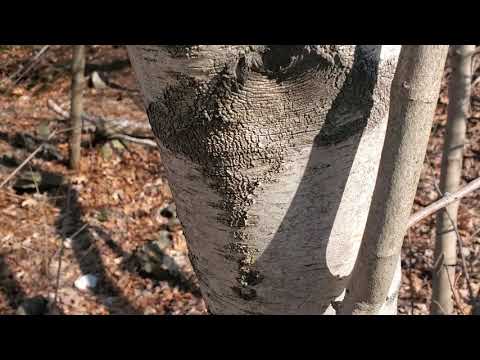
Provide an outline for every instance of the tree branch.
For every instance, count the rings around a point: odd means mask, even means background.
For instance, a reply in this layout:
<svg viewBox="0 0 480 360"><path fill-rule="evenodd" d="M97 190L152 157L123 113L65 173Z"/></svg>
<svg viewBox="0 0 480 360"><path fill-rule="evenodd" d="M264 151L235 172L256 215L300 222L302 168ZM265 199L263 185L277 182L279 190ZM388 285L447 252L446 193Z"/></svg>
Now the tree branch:
<svg viewBox="0 0 480 360"><path fill-rule="evenodd" d="M423 219L431 215L472 192L480 188L480 178L477 178L466 185L457 191L451 194L447 193L440 199L422 209L410 216L408 223L408 228L414 225Z"/></svg>

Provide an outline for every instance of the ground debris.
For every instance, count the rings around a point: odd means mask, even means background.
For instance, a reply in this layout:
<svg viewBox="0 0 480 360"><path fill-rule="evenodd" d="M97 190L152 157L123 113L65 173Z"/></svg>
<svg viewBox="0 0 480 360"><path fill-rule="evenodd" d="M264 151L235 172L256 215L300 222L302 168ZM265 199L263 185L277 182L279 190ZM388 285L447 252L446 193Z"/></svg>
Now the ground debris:
<svg viewBox="0 0 480 360"><path fill-rule="evenodd" d="M52 314L206 314L206 308L198 290L195 276L188 260L186 244L157 149L129 142L124 144L117 140L95 143L86 135L83 140L81 167L79 172L73 173L65 166L68 155L68 135L64 132L57 133L47 144L44 140L47 133L67 129L69 122L56 118L47 105L51 98L64 109L69 106L71 47L54 45L44 55L41 63L13 89L16 94L0 93L0 181L4 179L40 144L44 149L0 191L0 314L13 314L31 299L40 296L48 300L47 308L37 312ZM109 86L100 90L87 87L84 102L85 112L96 118L109 119L132 119L142 130L147 119L125 47L95 46L88 49L87 76L96 71L107 76ZM136 253L147 244L154 244L163 255L162 264L165 280L142 276ZM24 46L13 46L0 54L3 74L11 74L32 55ZM87 291L79 291L74 284L76 280L90 276L96 276L97 283ZM102 158L102 147L106 142L112 151L108 159ZM72 235L85 225L85 229L72 239ZM59 287L55 288L60 264ZM36 192L35 183L39 185L40 196ZM58 302L52 306L56 293Z"/></svg>

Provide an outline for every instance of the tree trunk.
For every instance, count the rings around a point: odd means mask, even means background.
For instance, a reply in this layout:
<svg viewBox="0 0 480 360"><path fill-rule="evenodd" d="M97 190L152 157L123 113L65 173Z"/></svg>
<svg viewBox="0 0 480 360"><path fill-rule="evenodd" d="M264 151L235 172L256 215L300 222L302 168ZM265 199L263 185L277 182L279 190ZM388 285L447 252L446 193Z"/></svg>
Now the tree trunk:
<svg viewBox="0 0 480 360"><path fill-rule="evenodd" d="M75 45L74 49L72 67L71 105L70 122L71 129L69 163L71 169L77 170L80 164L81 150L82 119L81 118L83 111L83 92L85 81L84 77L85 65L85 45Z"/></svg>
<svg viewBox="0 0 480 360"><path fill-rule="evenodd" d="M466 131L466 124L470 109L470 96L472 73L472 57L476 45L454 45L451 50L451 61L452 71L449 83L449 100L447 125L442 160L440 183L440 189L443 194L457 191L461 182L463 155ZM452 288L454 283L457 254L456 249L457 239L455 231L448 214L456 225L459 200L447 206L445 210L440 211L437 216L437 227L435 253L435 261L436 267L433 274L432 304L431 310L432 314L453 314Z"/></svg>
<svg viewBox="0 0 480 360"><path fill-rule="evenodd" d="M188 243L190 259L199 279L202 292L210 311L217 314L335 314L357 256L375 183L386 127L389 103L389 94L400 46L354 46L332 45L306 46L226 46L128 46L129 54L142 91L150 122L157 140ZM390 306L386 312L395 313L397 308Z"/></svg>
<svg viewBox="0 0 480 360"><path fill-rule="evenodd" d="M342 313L351 314L380 314L391 313L384 307L389 304L396 304L399 282L401 277L400 268L400 253L422 167L439 92L448 46L436 45L407 46L402 47L394 80L392 86L390 111L385 144L382 153L379 172L360 252L354 269L342 307Z"/></svg>

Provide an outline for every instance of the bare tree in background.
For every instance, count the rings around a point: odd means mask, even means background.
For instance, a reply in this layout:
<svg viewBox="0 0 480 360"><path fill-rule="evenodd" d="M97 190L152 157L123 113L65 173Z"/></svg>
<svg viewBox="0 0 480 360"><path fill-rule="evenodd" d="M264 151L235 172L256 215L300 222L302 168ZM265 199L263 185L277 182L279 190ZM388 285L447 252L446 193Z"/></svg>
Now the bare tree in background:
<svg viewBox="0 0 480 360"><path fill-rule="evenodd" d="M448 49L448 45L424 45L416 46L404 45L401 50L397 68L392 85L390 110L385 141L381 157L378 176L359 255L350 279L341 313L350 314L384 314L389 305L397 302L400 271L400 256L402 244L415 195L427 146Z"/></svg>
<svg viewBox="0 0 480 360"><path fill-rule="evenodd" d="M80 164L81 148L82 121L81 117L83 110L83 91L85 82L84 78L85 62L85 45L75 45L74 49L72 65L72 75L71 98L71 111L70 118L72 130L70 140L70 168L76 170L78 169Z"/></svg>
<svg viewBox="0 0 480 360"><path fill-rule="evenodd" d="M451 49L451 61L452 71L448 89L449 93L448 118L442 159L440 183L440 190L443 194L455 192L460 187L467 120L470 109L470 104L472 69L472 56L475 50L475 45L453 45ZM456 227L459 201L455 201L437 214L437 223L435 253L435 267L433 275L433 285L431 314L452 314L453 310L452 290L455 277L455 270L457 259L456 245L457 241Z"/></svg>

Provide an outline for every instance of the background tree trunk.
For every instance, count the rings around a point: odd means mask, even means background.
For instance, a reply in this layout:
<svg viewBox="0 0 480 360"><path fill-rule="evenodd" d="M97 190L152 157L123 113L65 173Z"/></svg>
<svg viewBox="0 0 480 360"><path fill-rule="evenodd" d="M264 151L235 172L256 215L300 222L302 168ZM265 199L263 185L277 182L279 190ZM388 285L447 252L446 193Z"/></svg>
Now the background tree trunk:
<svg viewBox="0 0 480 360"><path fill-rule="evenodd" d="M387 122L390 89L400 46L344 45L295 46L223 46L128 46L129 54L142 91L150 122L157 140L189 248L190 258L200 282L202 293L211 312L221 314L335 314L357 256L375 183ZM397 308L391 305L387 311L394 314Z"/></svg>
<svg viewBox="0 0 480 360"><path fill-rule="evenodd" d="M85 45L75 45L73 54L72 69L71 103L70 123L72 129L70 139L70 145L69 164L71 169L77 170L80 164L81 150L82 117L83 109L83 93L85 82L84 76L85 66Z"/></svg>
<svg viewBox="0 0 480 360"><path fill-rule="evenodd" d="M451 61L452 71L449 83L449 92L448 117L442 159L440 182L440 189L443 194L457 191L461 183L463 152L465 142L467 119L469 115L470 105L472 70L472 57L476 45L453 45L451 49ZM452 287L454 283L457 254L456 247L457 239L452 220L456 226L459 201L451 204L437 214L437 228L434 263L438 266L434 269L433 278L431 314L452 314L453 310Z"/></svg>
<svg viewBox="0 0 480 360"><path fill-rule="evenodd" d="M342 312L348 314L382 314L391 312L385 309L386 304L396 303L400 276L400 252L418 183L436 106L448 47L443 45L421 45L419 46L403 46L392 86L390 112L385 143L382 153L379 172L366 227L356 265L352 274L345 300L342 305Z"/></svg>

